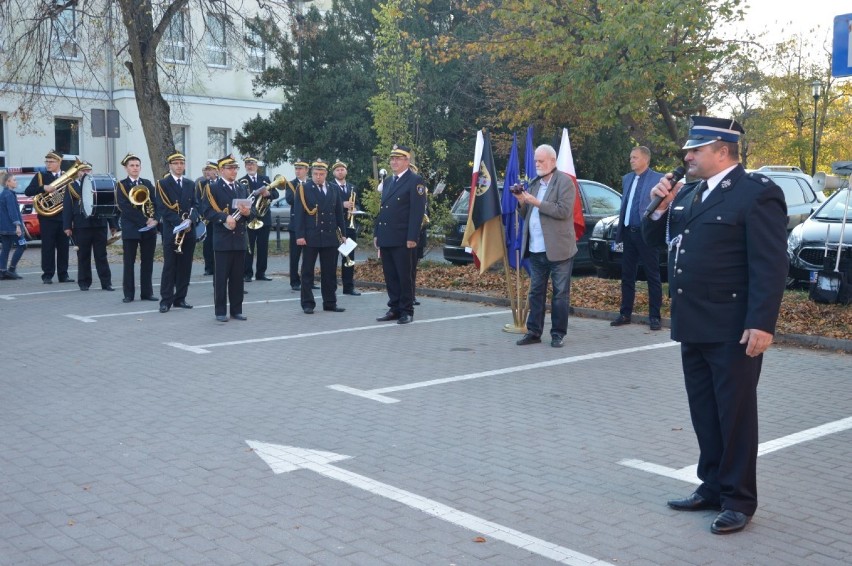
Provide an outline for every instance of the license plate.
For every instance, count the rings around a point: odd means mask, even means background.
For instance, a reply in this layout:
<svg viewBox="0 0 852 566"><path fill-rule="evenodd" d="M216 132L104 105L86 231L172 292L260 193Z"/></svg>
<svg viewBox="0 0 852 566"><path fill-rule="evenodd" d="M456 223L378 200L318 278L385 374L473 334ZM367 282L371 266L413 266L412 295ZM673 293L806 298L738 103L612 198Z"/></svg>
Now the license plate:
<svg viewBox="0 0 852 566"><path fill-rule="evenodd" d="M610 247L611 251L619 253L623 253L623 243L616 243L615 241L611 241L610 243Z"/></svg>
<svg viewBox="0 0 852 566"><path fill-rule="evenodd" d="M809 271L810 275L809 280L810 283L816 283L816 282L818 278L818 272L816 271Z"/></svg>

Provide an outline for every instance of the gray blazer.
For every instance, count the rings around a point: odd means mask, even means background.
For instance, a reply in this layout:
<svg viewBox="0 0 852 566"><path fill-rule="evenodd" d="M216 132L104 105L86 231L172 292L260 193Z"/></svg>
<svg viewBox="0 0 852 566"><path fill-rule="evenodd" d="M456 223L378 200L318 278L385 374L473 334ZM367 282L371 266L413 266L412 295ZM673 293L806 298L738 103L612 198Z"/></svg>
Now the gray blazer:
<svg viewBox="0 0 852 566"><path fill-rule="evenodd" d="M539 213L545 244L546 257L550 262L562 261L572 258L578 252L573 221L573 213L576 194L576 189L572 180L567 174L556 171L551 179L544 198L539 208ZM523 205L519 207L524 219L522 246L524 257L529 257L529 219L534 207ZM531 184L529 190L531 195L537 197L540 187L540 182L537 177Z"/></svg>

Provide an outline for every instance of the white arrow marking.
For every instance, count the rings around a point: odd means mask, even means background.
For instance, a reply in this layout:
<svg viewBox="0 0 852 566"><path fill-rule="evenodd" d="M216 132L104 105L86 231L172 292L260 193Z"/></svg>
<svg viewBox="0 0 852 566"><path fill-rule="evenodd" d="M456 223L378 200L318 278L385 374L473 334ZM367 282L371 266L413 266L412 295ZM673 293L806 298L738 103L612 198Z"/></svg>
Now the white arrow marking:
<svg viewBox="0 0 852 566"><path fill-rule="evenodd" d="M334 453L252 441L247 441L248 445L265 461L276 474L294 471L303 468L313 471L325 477L337 480L366 491L392 500L464 528L564 564L575 566L614 566L609 563L458 510L443 504L395 487L337 467L330 464L350 457Z"/></svg>
<svg viewBox="0 0 852 566"><path fill-rule="evenodd" d="M797 444L816 439L827 435L852 429L852 416L811 428L760 444L758 448L758 456L762 456ZM624 459L618 464L694 484L702 484L697 475L697 465L688 466L680 469L676 469L636 459Z"/></svg>
<svg viewBox="0 0 852 566"><path fill-rule="evenodd" d="M387 393L408 390L442 384L538 369L583 361L675 346L680 343L670 341L661 343L610 351L586 354L553 360L491 370L456 376L369 390L363 390L339 384L326 386L330 389L362 397L387 404L399 402L400 400L383 395Z"/></svg>

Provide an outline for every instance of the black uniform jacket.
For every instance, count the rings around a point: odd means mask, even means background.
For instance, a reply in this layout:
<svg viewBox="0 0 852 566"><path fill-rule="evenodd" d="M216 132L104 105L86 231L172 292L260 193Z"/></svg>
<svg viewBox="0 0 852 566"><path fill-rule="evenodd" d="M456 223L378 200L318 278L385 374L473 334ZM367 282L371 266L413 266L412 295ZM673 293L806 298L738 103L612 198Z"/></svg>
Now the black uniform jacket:
<svg viewBox="0 0 852 566"><path fill-rule="evenodd" d="M772 181L759 173L747 174L740 164L717 185L703 203L694 199L699 183L685 185L674 199L668 211L658 220L644 218L642 228L646 242L656 246L665 245L667 221L672 242L668 255L669 291L672 301L672 337L675 341L700 343L738 341L745 329L752 328L774 333L788 269L786 246L786 206L782 190Z"/></svg>
<svg viewBox="0 0 852 566"><path fill-rule="evenodd" d="M175 237L173 229L181 223L186 215L192 220L194 226L199 220L199 208L194 181L182 176L180 186L172 175L157 180L156 195L155 199L157 216L162 223L163 242L173 242Z"/></svg>
<svg viewBox="0 0 852 566"><path fill-rule="evenodd" d="M245 180L249 185L250 193L265 186L269 185L271 181L269 177L265 175L256 175L256 181L252 182L249 175L244 175L239 181ZM262 216L256 217L264 222L266 226L270 226L271 222L271 211L268 207L266 213ZM276 188L269 189L269 201L271 202L279 198L279 194ZM261 198L259 194L255 202L255 206Z"/></svg>
<svg viewBox="0 0 852 566"><path fill-rule="evenodd" d="M249 191L245 184L235 181L236 190L232 191L223 178L219 178L209 183L205 192L204 215L208 222L208 227L212 232L214 251L232 251L247 250L248 244L246 224L253 216L245 217L239 214L236 218L237 222L235 230L229 230L225 224L227 217L233 213L232 203L233 199L248 199Z"/></svg>
<svg viewBox="0 0 852 566"><path fill-rule="evenodd" d="M81 205L82 193L81 180L73 182L66 190L64 195L62 215L63 225L63 230L72 230L84 228L104 228L108 226L111 228L115 227L115 217L103 218L91 218L83 214Z"/></svg>
<svg viewBox="0 0 852 566"><path fill-rule="evenodd" d="M132 204L129 199L129 194L135 185L129 177L119 181L116 190L116 204L119 210L122 239L127 240L136 240L141 239L140 229L146 226L148 219L142 209ZM143 185L148 189L150 198L153 204L155 200L155 192L153 184L148 179L138 178L139 185ZM156 228L152 231L156 232Z"/></svg>
<svg viewBox="0 0 852 566"><path fill-rule="evenodd" d="M295 232L296 230L293 209L295 201L295 197L301 185L309 181L309 179L303 182L298 179L298 177L291 180L285 191L285 201L290 205L291 209L290 219L288 229L289 232Z"/></svg>
<svg viewBox="0 0 852 566"><path fill-rule="evenodd" d="M406 246L407 241L418 242L424 215L426 210L427 192L422 177L409 170L395 183L392 178L386 179L382 192L381 207L375 225L375 235L379 247L389 247Z"/></svg>
<svg viewBox="0 0 852 566"><path fill-rule="evenodd" d="M310 179L300 188L296 188L295 202L291 207L291 218L295 217L296 221L295 238L305 238L307 246L314 247L336 247L340 245L338 231L345 236L345 227L341 195L340 190L326 181L326 194L323 194L319 187Z"/></svg>

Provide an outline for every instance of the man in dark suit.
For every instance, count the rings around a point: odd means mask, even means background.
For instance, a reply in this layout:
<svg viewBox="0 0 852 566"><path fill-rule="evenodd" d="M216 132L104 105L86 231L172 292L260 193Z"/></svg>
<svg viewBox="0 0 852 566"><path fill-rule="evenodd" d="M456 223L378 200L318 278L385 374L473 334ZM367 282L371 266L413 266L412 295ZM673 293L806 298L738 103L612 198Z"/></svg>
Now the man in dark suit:
<svg viewBox="0 0 852 566"><path fill-rule="evenodd" d="M336 276L337 248L340 244L345 228L342 201L340 191L326 182L328 164L318 158L311 165L311 180L298 187L291 213L296 218L296 243L302 248L301 289L301 307L306 314L313 314L316 304L312 290L317 257L319 257L321 274L321 289L324 311L342 312L346 309L337 306L336 295L337 281Z"/></svg>
<svg viewBox="0 0 852 566"><path fill-rule="evenodd" d="M250 220L251 208L247 203L249 192L247 185L236 182L239 166L231 154L218 160L220 176L217 180L208 184L204 204L204 215L212 232L215 257L214 292L215 319L220 322L228 321L227 311L230 303L230 317L239 321L248 319L242 312L245 259L248 244L246 223ZM237 203L237 214L232 210L235 198L245 202Z"/></svg>
<svg viewBox="0 0 852 566"><path fill-rule="evenodd" d="M254 274L256 280L263 281L272 281L266 275L268 260L268 249L271 224L271 212L267 206L265 214L255 218L264 224L258 228L248 227L248 239L249 243L244 274L244 281L250 283ZM247 174L240 180L245 180L248 184L251 193L272 183L268 176L258 174L258 159L248 156L243 159ZM258 195L255 204L255 209L264 199L267 204L278 197L278 191L274 188L267 191L266 196ZM252 269L256 257L256 271Z"/></svg>
<svg viewBox="0 0 852 566"><path fill-rule="evenodd" d="M135 295L135 281L134 277L135 263L138 250L140 257L140 300L159 301L154 295L152 282L154 255L157 241L157 221L154 204L154 187L150 180L141 178L141 158L129 152L121 161L129 176L119 182L116 192L116 204L119 210L123 250L123 303L133 302ZM131 194L135 196L142 194L146 191L147 197L143 204L136 205L131 200Z"/></svg>
<svg viewBox="0 0 852 566"><path fill-rule="evenodd" d="M566 334L569 315L571 275L574 257L578 251L573 220L574 204L577 190L571 177L556 169L557 153L551 145L541 145L534 152L536 178L530 183L529 192L521 191L514 194L519 203L519 211L524 220L521 254L530 260L529 312L526 323L527 333L515 343L521 346L539 343L544 330L545 308L548 280L552 280L553 290L551 304L551 347L562 348Z"/></svg>
<svg viewBox="0 0 852 566"><path fill-rule="evenodd" d="M650 202L650 189L657 184L663 175L649 168L651 157L651 151L646 146L637 146L630 153L630 165L632 172L624 176L622 182L622 197L616 241L623 244L620 312L617 318L611 322L611 326L620 326L630 324L635 298L635 287L640 261L647 277L649 295L649 321L651 330L661 330L662 285L659 269L659 254L658 249L645 243L641 230L641 217Z"/></svg>
<svg viewBox="0 0 852 566"><path fill-rule="evenodd" d="M83 180L87 174L91 174L92 165L84 162L80 167L77 180L72 183L65 192L62 213L63 226L65 234L74 241L77 247L78 271L77 281L81 291L88 291L92 283L92 273L91 264L93 255L98 276L103 290L110 291L114 290L111 283L111 273L107 256L107 231L114 233L116 229L114 217L106 218L99 218L89 217L84 214L81 206Z"/></svg>
<svg viewBox="0 0 852 566"><path fill-rule="evenodd" d="M51 284L53 275L57 273L59 282L75 282L69 276L68 271L69 249L69 240L63 229L61 203L57 214L38 214L41 237L41 259L42 279L44 284ZM52 185L61 175L61 164L62 156L55 150L51 150L45 156L45 165L48 172L38 172L32 179L25 191L25 196L34 197L38 195L50 194L58 190L66 192L65 188L56 188ZM59 202L64 202L64 196L52 197L59 199Z"/></svg>
<svg viewBox="0 0 852 566"><path fill-rule="evenodd" d="M307 174L308 176L309 163L302 159L297 159L294 165L296 176L290 183L290 185L285 191L285 200L290 206L291 214L288 228L289 256L289 273L291 289L295 291L301 289L300 264L300 259L302 251L302 247L296 244L296 229L293 212L295 202L294 197L302 185L308 181Z"/></svg>
<svg viewBox="0 0 852 566"><path fill-rule="evenodd" d="M195 183L185 176L185 158L182 153L175 151L168 157L169 175L157 181L155 197L156 213L162 223L163 255L163 267L160 290L160 313L167 313L172 306L185 309L193 308L186 300L191 274L196 238L194 227L199 220L198 204ZM188 227L182 231L180 248L178 248L178 235L173 231L187 219L191 221Z"/></svg>
<svg viewBox="0 0 852 566"><path fill-rule="evenodd" d="M668 506L678 510L720 509L710 528L713 534L725 534L740 531L748 524L757 507L756 466L758 443L757 387L763 354L772 341L784 289L788 265L786 249L786 207L782 189L760 173L747 174L739 162L738 140L744 131L737 121L696 116L685 146L688 177L704 180L673 191L667 175L652 190L652 195L666 197L654 213L643 221L644 236L651 245L669 244L669 283L672 300L672 339L681 342L681 356L691 416L700 451L697 472L702 484L688 497L669 501Z"/></svg>
<svg viewBox="0 0 852 566"><path fill-rule="evenodd" d="M354 186L346 181L347 171L347 165L341 161L337 161L332 167L332 172L335 180L331 184L338 188L344 209L346 224L345 235L353 240L357 239L357 229L349 225L355 226L356 217L350 215L358 209L356 205L357 195ZM354 265L347 266L347 257L341 256L341 275L343 294L358 296L362 294L354 288ZM354 262L355 256L354 249L348 256L349 261ZM349 218L354 219L351 223Z"/></svg>
<svg viewBox="0 0 852 566"><path fill-rule="evenodd" d="M389 309L378 321L396 320L398 324L408 324L414 320L414 273L418 241L426 207L426 189L422 177L410 170L411 150L406 146L394 145L390 154L390 165L394 176L384 181L381 199L381 206L375 225L374 245L380 250L383 270L389 299L387 304Z"/></svg>
<svg viewBox="0 0 852 566"><path fill-rule="evenodd" d="M205 165L202 171L202 176L196 179L196 198L199 203L205 202L206 186L210 181L215 181L218 176L218 168L216 160L208 160ZM214 255L212 243L212 237L205 237L203 243L204 271L205 276L214 274Z"/></svg>

